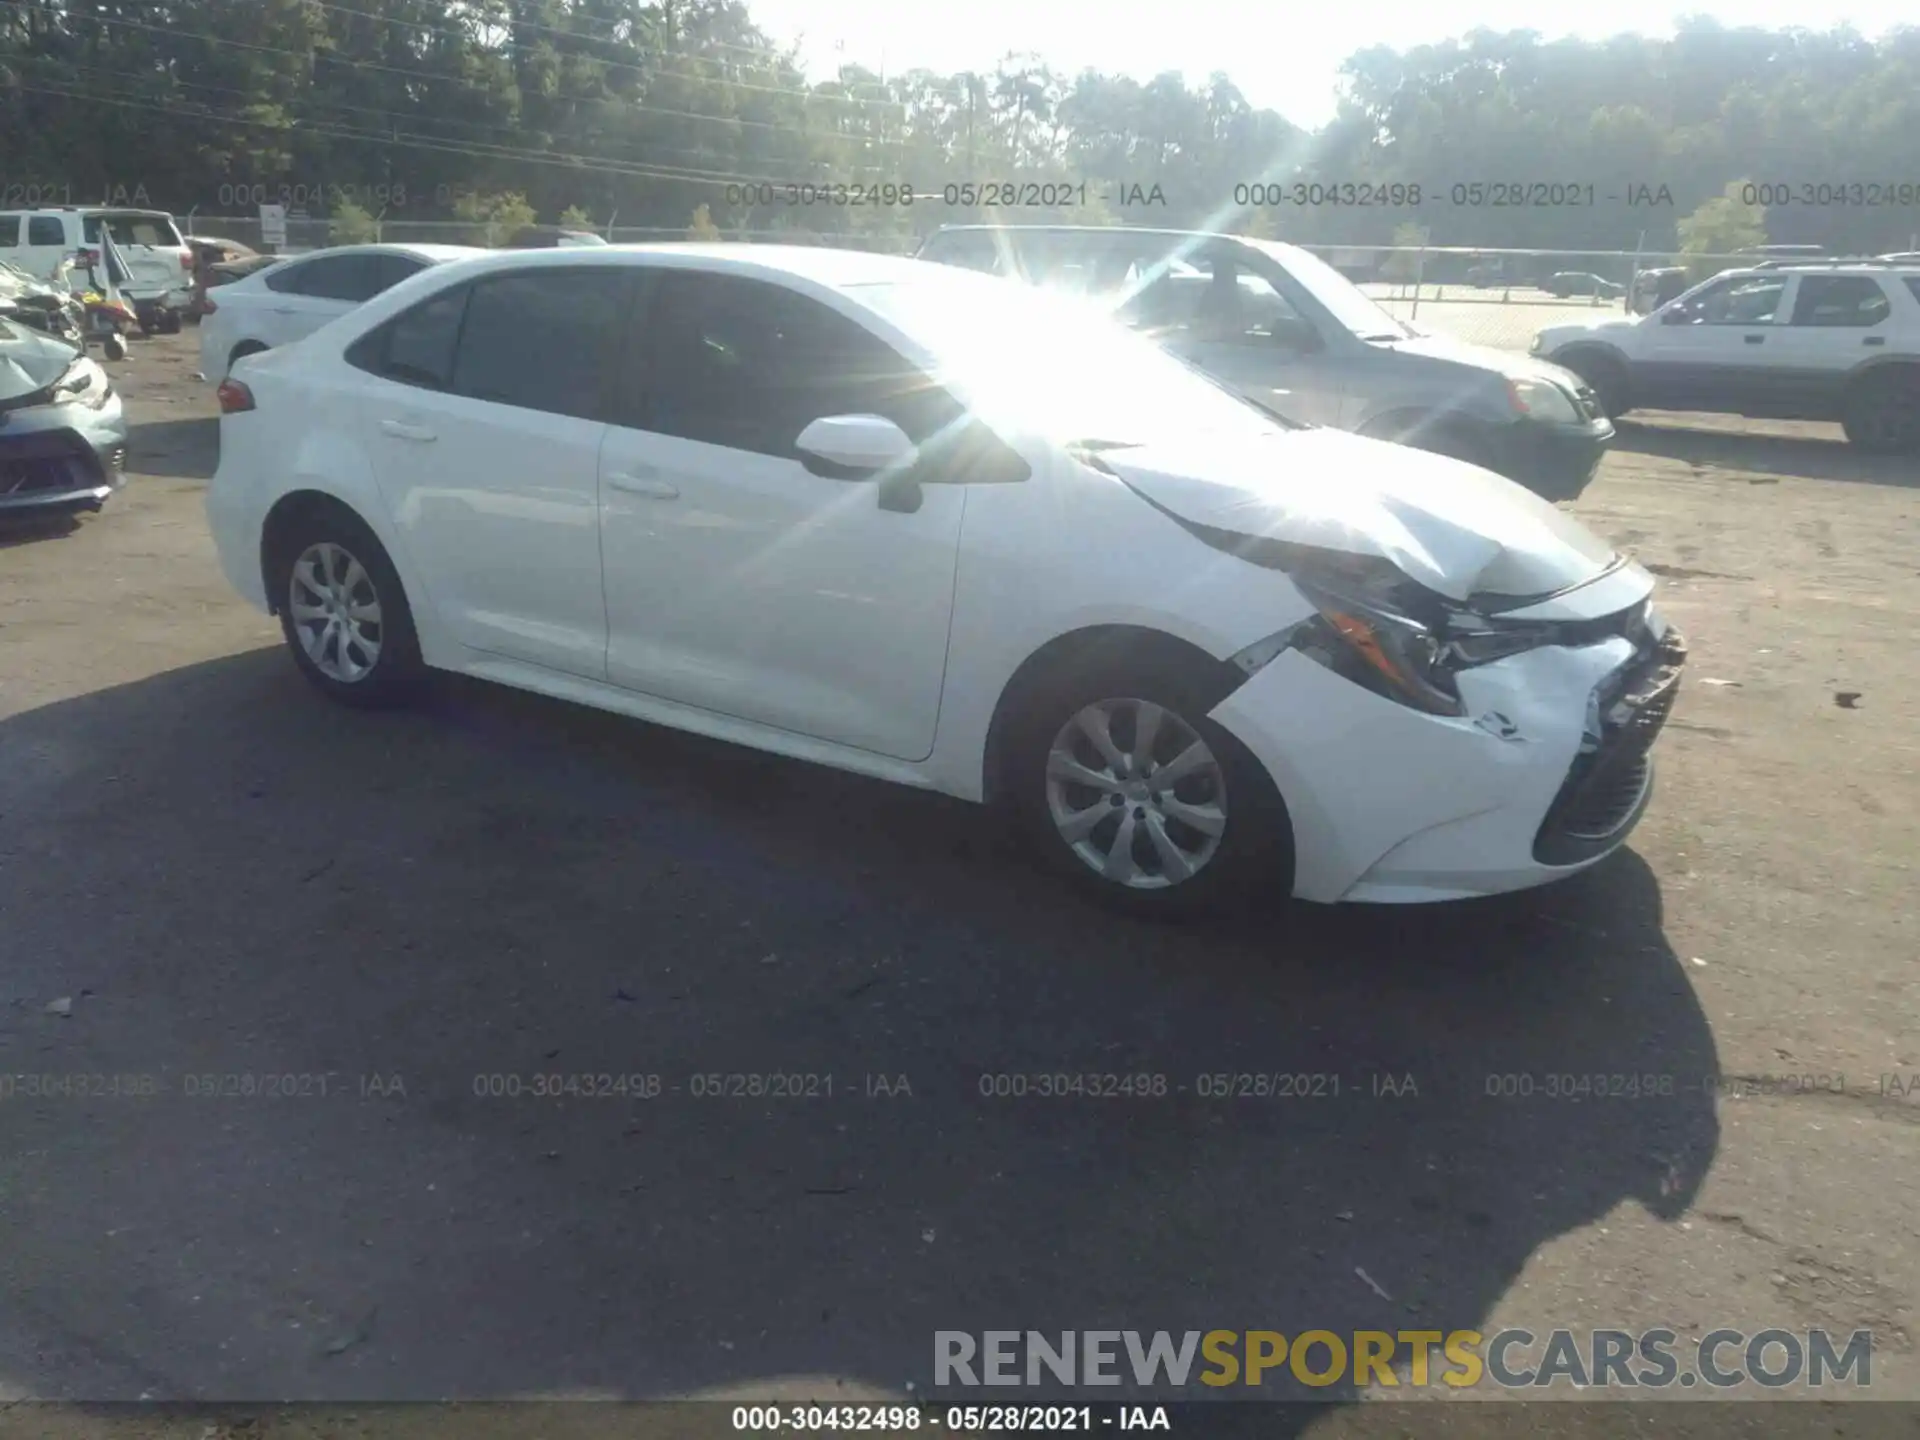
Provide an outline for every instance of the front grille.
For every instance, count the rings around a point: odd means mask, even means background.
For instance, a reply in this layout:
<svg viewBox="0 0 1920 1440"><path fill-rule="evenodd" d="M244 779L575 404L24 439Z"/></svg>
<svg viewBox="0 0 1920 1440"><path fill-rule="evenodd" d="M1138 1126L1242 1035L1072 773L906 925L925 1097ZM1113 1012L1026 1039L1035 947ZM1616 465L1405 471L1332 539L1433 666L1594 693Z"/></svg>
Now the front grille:
<svg viewBox="0 0 1920 1440"><path fill-rule="evenodd" d="M68 432L52 432L0 441L0 500L17 499L38 493L56 494L85 489L102 483L100 468L90 448Z"/></svg>
<svg viewBox="0 0 1920 1440"><path fill-rule="evenodd" d="M1661 642L1649 644L1595 700L1601 729L1574 762L1534 841L1533 856L1541 864L1568 865L1588 859L1616 843L1640 812L1653 780L1651 749L1673 708L1686 655L1685 642L1678 632L1670 630Z"/></svg>

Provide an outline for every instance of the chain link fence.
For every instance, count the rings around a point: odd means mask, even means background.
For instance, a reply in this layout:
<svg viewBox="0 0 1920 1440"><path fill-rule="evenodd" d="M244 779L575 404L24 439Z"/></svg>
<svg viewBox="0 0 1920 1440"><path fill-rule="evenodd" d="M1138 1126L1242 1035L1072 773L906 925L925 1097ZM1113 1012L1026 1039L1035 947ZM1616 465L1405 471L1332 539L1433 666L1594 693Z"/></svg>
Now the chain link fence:
<svg viewBox="0 0 1920 1440"><path fill-rule="evenodd" d="M1750 266L1763 257L1755 254L1685 255L1662 251L1497 249L1493 248L1306 245L1395 316L1421 329L1496 348L1524 351L1541 328L1647 313L1677 290L1719 270ZM337 244L328 219L287 218L283 245L268 246L258 216L185 216L180 221L189 238L214 237L234 241L264 253L296 254ZM376 221L370 238L390 243L431 243L495 247L511 238L507 228L465 221ZM902 233L815 232L788 229L722 231L720 238L729 242L807 244L905 254L917 248L918 236ZM612 243L680 242L690 238L685 228L612 226L598 232Z"/></svg>

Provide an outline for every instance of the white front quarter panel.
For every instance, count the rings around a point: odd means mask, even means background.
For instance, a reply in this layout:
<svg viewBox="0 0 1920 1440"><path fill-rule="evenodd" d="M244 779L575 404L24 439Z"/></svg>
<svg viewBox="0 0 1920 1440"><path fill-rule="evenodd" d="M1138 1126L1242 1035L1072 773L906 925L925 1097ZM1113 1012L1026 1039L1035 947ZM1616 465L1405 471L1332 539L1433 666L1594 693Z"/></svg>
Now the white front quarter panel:
<svg viewBox="0 0 1920 1440"><path fill-rule="evenodd" d="M1468 714L1458 719L1427 715L1376 696L1294 651L1285 652L1218 707L1213 716L1264 763L1284 796L1296 834L1295 895L1313 901L1445 899L1522 888L1584 867L1546 867L1531 860L1534 837L1580 748L1591 691L1632 656L1631 642L1616 639L1579 649L1549 647L1461 673L1458 683ZM1511 722L1514 733L1505 740L1477 722L1496 714Z"/></svg>

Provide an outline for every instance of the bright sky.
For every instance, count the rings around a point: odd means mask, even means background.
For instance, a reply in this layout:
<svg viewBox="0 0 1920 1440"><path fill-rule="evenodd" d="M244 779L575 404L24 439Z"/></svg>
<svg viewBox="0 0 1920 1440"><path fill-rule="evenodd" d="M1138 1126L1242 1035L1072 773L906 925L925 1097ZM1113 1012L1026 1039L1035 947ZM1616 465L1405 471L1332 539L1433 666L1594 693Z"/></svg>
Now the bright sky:
<svg viewBox="0 0 1920 1440"><path fill-rule="evenodd" d="M749 0L749 13L777 40L800 39L816 78L833 73L839 43L846 60L892 71L921 67L947 72L989 68L1009 50L1031 51L1068 74L1086 67L1148 79L1167 68L1183 71L1191 84L1224 69L1253 104L1277 110L1298 125L1317 127L1333 114L1338 67L1354 51L1379 42L1401 48L1444 40L1482 26L1497 30L1536 29L1548 40L1570 34L1592 39L1626 31L1669 35L1677 14L1707 13L1724 24L1823 29L1846 22L1871 37L1920 17L1913 0L1741 0L1676 4L1671 0L1612 0L1602 5L1548 5L1536 0L1439 0L1419 5L1319 9L1275 0L1184 0L1167 10L1117 6L1109 0L967 0L957 7L924 0Z"/></svg>

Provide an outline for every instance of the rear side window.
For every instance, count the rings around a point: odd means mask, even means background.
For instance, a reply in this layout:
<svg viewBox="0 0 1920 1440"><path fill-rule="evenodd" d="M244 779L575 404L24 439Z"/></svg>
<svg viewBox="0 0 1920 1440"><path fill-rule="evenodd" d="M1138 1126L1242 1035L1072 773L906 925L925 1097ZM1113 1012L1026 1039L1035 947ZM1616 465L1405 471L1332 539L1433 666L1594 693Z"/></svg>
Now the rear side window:
<svg viewBox="0 0 1920 1440"><path fill-rule="evenodd" d="M381 293L424 269L425 263L411 256L392 254L382 254L375 257L376 269L375 281L376 293Z"/></svg>
<svg viewBox="0 0 1920 1440"><path fill-rule="evenodd" d="M578 270L543 269L485 279L475 283L458 344L452 390L467 397L549 413L585 419L596 418L623 312L624 276L620 271L597 267Z"/></svg>
<svg viewBox="0 0 1920 1440"><path fill-rule="evenodd" d="M13 247L20 245L21 216L0 216L0 247Z"/></svg>
<svg viewBox="0 0 1920 1440"><path fill-rule="evenodd" d="M1905 284L1914 297L1916 301L1920 301L1920 276L1910 276L1905 278Z"/></svg>
<svg viewBox="0 0 1920 1440"><path fill-rule="evenodd" d="M66 247L66 233L62 218L55 216L29 216L27 244L36 247Z"/></svg>
<svg viewBox="0 0 1920 1440"><path fill-rule="evenodd" d="M429 298L360 338L343 357L354 366L395 382L439 390L451 387L455 356L470 288L456 287Z"/></svg>

